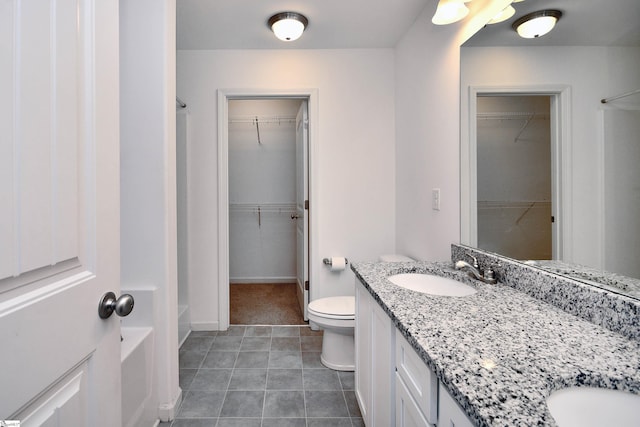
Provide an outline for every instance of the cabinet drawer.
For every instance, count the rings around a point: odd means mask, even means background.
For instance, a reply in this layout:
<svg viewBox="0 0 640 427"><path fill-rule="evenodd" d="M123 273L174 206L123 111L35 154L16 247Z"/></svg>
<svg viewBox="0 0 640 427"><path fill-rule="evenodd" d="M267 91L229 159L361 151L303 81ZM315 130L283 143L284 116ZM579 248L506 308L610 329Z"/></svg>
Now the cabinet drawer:
<svg viewBox="0 0 640 427"><path fill-rule="evenodd" d="M446 427L473 427L474 425L444 387L440 383L439 398L440 399L439 406L439 426Z"/></svg>
<svg viewBox="0 0 640 427"><path fill-rule="evenodd" d="M397 373L403 381L406 387L415 400L426 419L431 424L436 424L437 420L437 389L438 383L437 378L406 340L399 331L396 331L396 367Z"/></svg>
<svg viewBox="0 0 640 427"><path fill-rule="evenodd" d="M395 381L396 385L396 427L430 427L433 425L428 422L409 391L406 385L398 373L397 372Z"/></svg>

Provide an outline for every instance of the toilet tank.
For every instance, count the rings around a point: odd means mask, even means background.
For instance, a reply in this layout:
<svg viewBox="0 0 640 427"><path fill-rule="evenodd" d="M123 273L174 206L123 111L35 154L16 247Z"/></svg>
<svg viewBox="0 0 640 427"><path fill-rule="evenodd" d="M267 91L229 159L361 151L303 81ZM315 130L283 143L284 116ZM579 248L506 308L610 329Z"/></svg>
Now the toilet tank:
<svg viewBox="0 0 640 427"><path fill-rule="evenodd" d="M411 258L404 255L398 254L382 254L384 255L380 255L379 260L383 262L409 262L416 261Z"/></svg>

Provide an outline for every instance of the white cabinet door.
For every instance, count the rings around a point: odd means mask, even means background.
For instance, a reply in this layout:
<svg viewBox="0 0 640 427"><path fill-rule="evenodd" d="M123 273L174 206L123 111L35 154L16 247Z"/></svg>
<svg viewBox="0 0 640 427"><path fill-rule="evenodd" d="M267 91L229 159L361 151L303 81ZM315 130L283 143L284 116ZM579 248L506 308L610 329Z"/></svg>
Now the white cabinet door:
<svg viewBox="0 0 640 427"><path fill-rule="evenodd" d="M366 291L356 278L355 293L356 308L355 315L355 329L354 333L355 341L355 380L356 396L365 425L371 426L371 405L372 399L371 376L371 351L372 347L371 338L371 319L370 314L372 301Z"/></svg>
<svg viewBox="0 0 640 427"><path fill-rule="evenodd" d="M98 318L98 301L107 290L119 294L119 144L118 99L118 2L114 0L70 0L36 1L5 0L0 2L0 123L0 198L3 204L0 213L0 364L0 419L20 419L23 426L116 426L120 424L120 336L117 315L105 320Z"/></svg>
<svg viewBox="0 0 640 427"><path fill-rule="evenodd" d="M365 424L369 427L380 426L385 427L393 425L395 416L394 383L394 330L391 320L364 287L356 279L356 325L355 329L356 351L356 395Z"/></svg>
<svg viewBox="0 0 640 427"><path fill-rule="evenodd" d="M372 361L371 365L372 371L371 375L373 420L372 426L386 427L393 424L395 416L394 392L395 388L394 361L394 328L390 318L369 294L371 301L371 338L372 344L371 355Z"/></svg>

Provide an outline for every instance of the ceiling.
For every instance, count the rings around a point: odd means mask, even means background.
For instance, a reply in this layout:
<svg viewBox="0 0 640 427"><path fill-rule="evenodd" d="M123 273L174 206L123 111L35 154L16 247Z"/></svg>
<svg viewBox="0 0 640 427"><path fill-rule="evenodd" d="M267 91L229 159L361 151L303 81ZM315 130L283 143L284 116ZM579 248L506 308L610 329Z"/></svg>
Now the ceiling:
<svg viewBox="0 0 640 427"><path fill-rule="evenodd" d="M177 49L321 49L344 48L375 48L394 47L428 3L435 8L434 0L234 0L177 0ZM277 40L267 25L267 20L274 14L283 11L300 12L309 19L308 28L299 40L287 43Z"/></svg>
<svg viewBox="0 0 640 427"><path fill-rule="evenodd" d="M436 0L188 0L177 0L177 49L336 49L355 48L381 48L394 47L426 6L435 11ZM465 46L514 46L518 45L537 46L543 45L590 46L640 46L640 0L528 0L513 4L517 11L511 19L502 23L487 26L478 32ZM564 14L553 32L534 40L522 39L511 29L511 23L528 12L540 10L547 8L560 9ZM281 42L274 37L266 23L270 16L281 11L293 11L303 13L309 20L309 26L300 39L289 43Z"/></svg>
<svg viewBox="0 0 640 427"><path fill-rule="evenodd" d="M465 46L640 46L640 0L526 0L522 2L512 4L516 11L516 15L504 22L486 26L465 43ZM518 36L510 26L514 21L528 13L546 9L559 9L563 15L552 32L537 39L524 39Z"/></svg>

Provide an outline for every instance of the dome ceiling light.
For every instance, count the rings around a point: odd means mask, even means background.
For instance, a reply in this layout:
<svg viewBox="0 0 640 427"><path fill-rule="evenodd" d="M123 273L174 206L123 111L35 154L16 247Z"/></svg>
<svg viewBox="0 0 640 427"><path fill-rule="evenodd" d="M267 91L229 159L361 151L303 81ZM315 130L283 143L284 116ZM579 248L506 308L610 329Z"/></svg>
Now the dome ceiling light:
<svg viewBox="0 0 640 427"><path fill-rule="evenodd" d="M544 35L551 31L562 15L562 12L558 10L540 10L542 11L533 12L518 19L512 24L512 28L523 38L536 38Z"/></svg>
<svg viewBox="0 0 640 427"><path fill-rule="evenodd" d="M268 25L278 39L287 42L296 40L301 36L308 24L308 19L301 14L294 12L281 12L270 17L268 21Z"/></svg>

